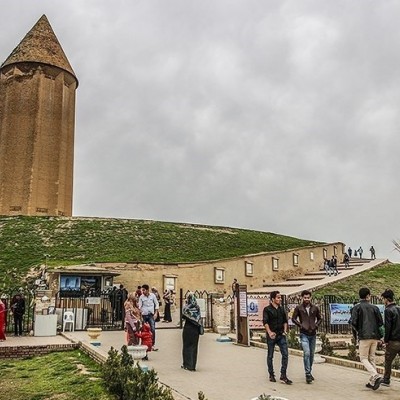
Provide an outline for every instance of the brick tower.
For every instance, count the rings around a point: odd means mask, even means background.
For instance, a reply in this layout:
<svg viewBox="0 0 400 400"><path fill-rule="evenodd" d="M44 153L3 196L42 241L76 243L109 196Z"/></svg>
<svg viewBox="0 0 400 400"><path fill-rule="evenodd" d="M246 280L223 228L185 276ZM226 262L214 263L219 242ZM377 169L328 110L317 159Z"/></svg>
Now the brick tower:
<svg viewBox="0 0 400 400"><path fill-rule="evenodd" d="M0 67L0 215L38 215L45 216L72 215L73 170L75 110L75 92L78 85L78 81L45 15L43 15Z"/></svg>

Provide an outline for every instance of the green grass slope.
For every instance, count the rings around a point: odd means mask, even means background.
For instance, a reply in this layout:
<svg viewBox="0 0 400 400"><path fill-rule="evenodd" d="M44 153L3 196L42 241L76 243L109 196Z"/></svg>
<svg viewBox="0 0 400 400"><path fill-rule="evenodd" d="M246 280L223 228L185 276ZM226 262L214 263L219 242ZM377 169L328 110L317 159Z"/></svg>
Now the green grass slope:
<svg viewBox="0 0 400 400"><path fill-rule="evenodd" d="M62 265L95 262L164 262L168 263L204 261L269 251L276 251L307 246L316 242L270 233L242 229L140 220L106 219L97 218L19 217L0 217L0 273L14 267L25 271L31 266L44 263L44 253L49 255L49 265Z"/></svg>
<svg viewBox="0 0 400 400"><path fill-rule="evenodd" d="M368 287L373 295L380 296L383 291L388 288L391 288L399 299L400 293L399 287L400 285L400 265L398 264L387 263L376 267L370 270L365 271L359 274L348 277L348 278L332 284L328 285L313 292L313 297L320 298L326 295L333 295L345 298L358 298L358 292L361 287Z"/></svg>

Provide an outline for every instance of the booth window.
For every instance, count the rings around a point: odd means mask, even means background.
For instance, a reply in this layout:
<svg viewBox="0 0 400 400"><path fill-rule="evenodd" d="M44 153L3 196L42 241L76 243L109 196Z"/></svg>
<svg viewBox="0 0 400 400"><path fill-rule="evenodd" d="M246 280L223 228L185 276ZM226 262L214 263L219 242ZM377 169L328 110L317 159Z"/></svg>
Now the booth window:
<svg viewBox="0 0 400 400"><path fill-rule="evenodd" d="M274 257L272 259L272 268L275 272L276 271L279 269L279 259Z"/></svg>
<svg viewBox="0 0 400 400"><path fill-rule="evenodd" d="M220 268L216 267L214 270L215 278L215 283L224 283L225 281L225 270L224 268Z"/></svg>
<svg viewBox="0 0 400 400"><path fill-rule="evenodd" d="M248 276L253 276L254 272L254 267L252 262L246 261L245 262L245 275Z"/></svg>
<svg viewBox="0 0 400 400"><path fill-rule="evenodd" d="M293 264L294 266L298 266L299 264L299 255L295 253L293 253Z"/></svg>

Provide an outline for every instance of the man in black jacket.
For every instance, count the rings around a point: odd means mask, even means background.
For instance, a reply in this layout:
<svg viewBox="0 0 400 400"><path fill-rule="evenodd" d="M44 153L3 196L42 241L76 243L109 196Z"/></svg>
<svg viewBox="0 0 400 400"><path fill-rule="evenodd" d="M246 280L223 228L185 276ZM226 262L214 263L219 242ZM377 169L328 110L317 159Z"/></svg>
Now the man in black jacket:
<svg viewBox="0 0 400 400"><path fill-rule="evenodd" d="M316 342L316 337L317 329L322 320L319 308L315 305L311 303L311 292L307 290L303 290L301 294L302 299L302 303L295 308L292 318L293 323L300 328L300 340L303 351L303 360L306 377L306 381L309 385L314 379L312 372L312 367L314 358Z"/></svg>
<svg viewBox="0 0 400 400"><path fill-rule="evenodd" d="M400 354L400 308L395 305L394 298L394 294L391 289L387 289L381 295L383 299L385 306L384 318L385 326L384 345L385 343L385 370L383 379L381 384L385 386L390 386L391 369L392 363L397 354Z"/></svg>
<svg viewBox="0 0 400 400"><path fill-rule="evenodd" d="M381 383L382 379L376 370L375 357L375 353L378 343L382 336L381 331L383 324L382 316L377 306L370 303L371 294L369 288L361 288L359 291L360 302L353 307L351 314L351 323L357 332L359 340L359 353L361 362L370 374L370 378L366 386L374 390L378 389Z"/></svg>
<svg viewBox="0 0 400 400"><path fill-rule="evenodd" d="M25 300L22 294L21 293L17 293L12 299L11 304L11 310L13 314L14 318L14 335L17 336L22 336L23 332L23 316L25 312Z"/></svg>
<svg viewBox="0 0 400 400"><path fill-rule="evenodd" d="M281 294L277 291L272 291L270 295L271 304L263 309L263 324L266 330L267 348L267 364L269 375L269 380L272 382L276 382L273 365L273 358L275 347L275 345L278 345L282 356L282 360L280 381L289 385L293 382L287 377L288 355L288 348L286 336L288 329L288 324L287 315L281 304Z"/></svg>

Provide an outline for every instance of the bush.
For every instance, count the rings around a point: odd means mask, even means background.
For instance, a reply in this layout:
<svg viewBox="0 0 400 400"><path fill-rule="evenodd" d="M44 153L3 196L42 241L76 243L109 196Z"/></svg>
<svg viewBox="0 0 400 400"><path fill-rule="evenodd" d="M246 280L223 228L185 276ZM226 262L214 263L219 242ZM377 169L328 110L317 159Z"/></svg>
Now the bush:
<svg viewBox="0 0 400 400"><path fill-rule="evenodd" d="M146 372L142 371L139 366L135 366L132 357L128 354L127 346L123 346L120 353L112 347L108 353L108 357L102 368L102 376L106 386L110 393L114 395L120 400L174 400L170 390L159 385L158 382L157 374L153 369Z"/></svg>
<svg viewBox="0 0 400 400"><path fill-rule="evenodd" d="M295 349L301 349L301 345L295 329L290 329L288 333L287 339L289 347Z"/></svg>
<svg viewBox="0 0 400 400"><path fill-rule="evenodd" d="M322 346L321 344L322 349L320 353L322 355L332 356L334 352L333 353L333 348L331 344L330 343L329 339L325 333L321 333L320 338L321 338Z"/></svg>
<svg viewBox="0 0 400 400"><path fill-rule="evenodd" d="M357 354L357 342L354 336L353 336L351 340L351 344L347 344L348 352L347 358L350 360L355 361L359 361L359 358Z"/></svg>

